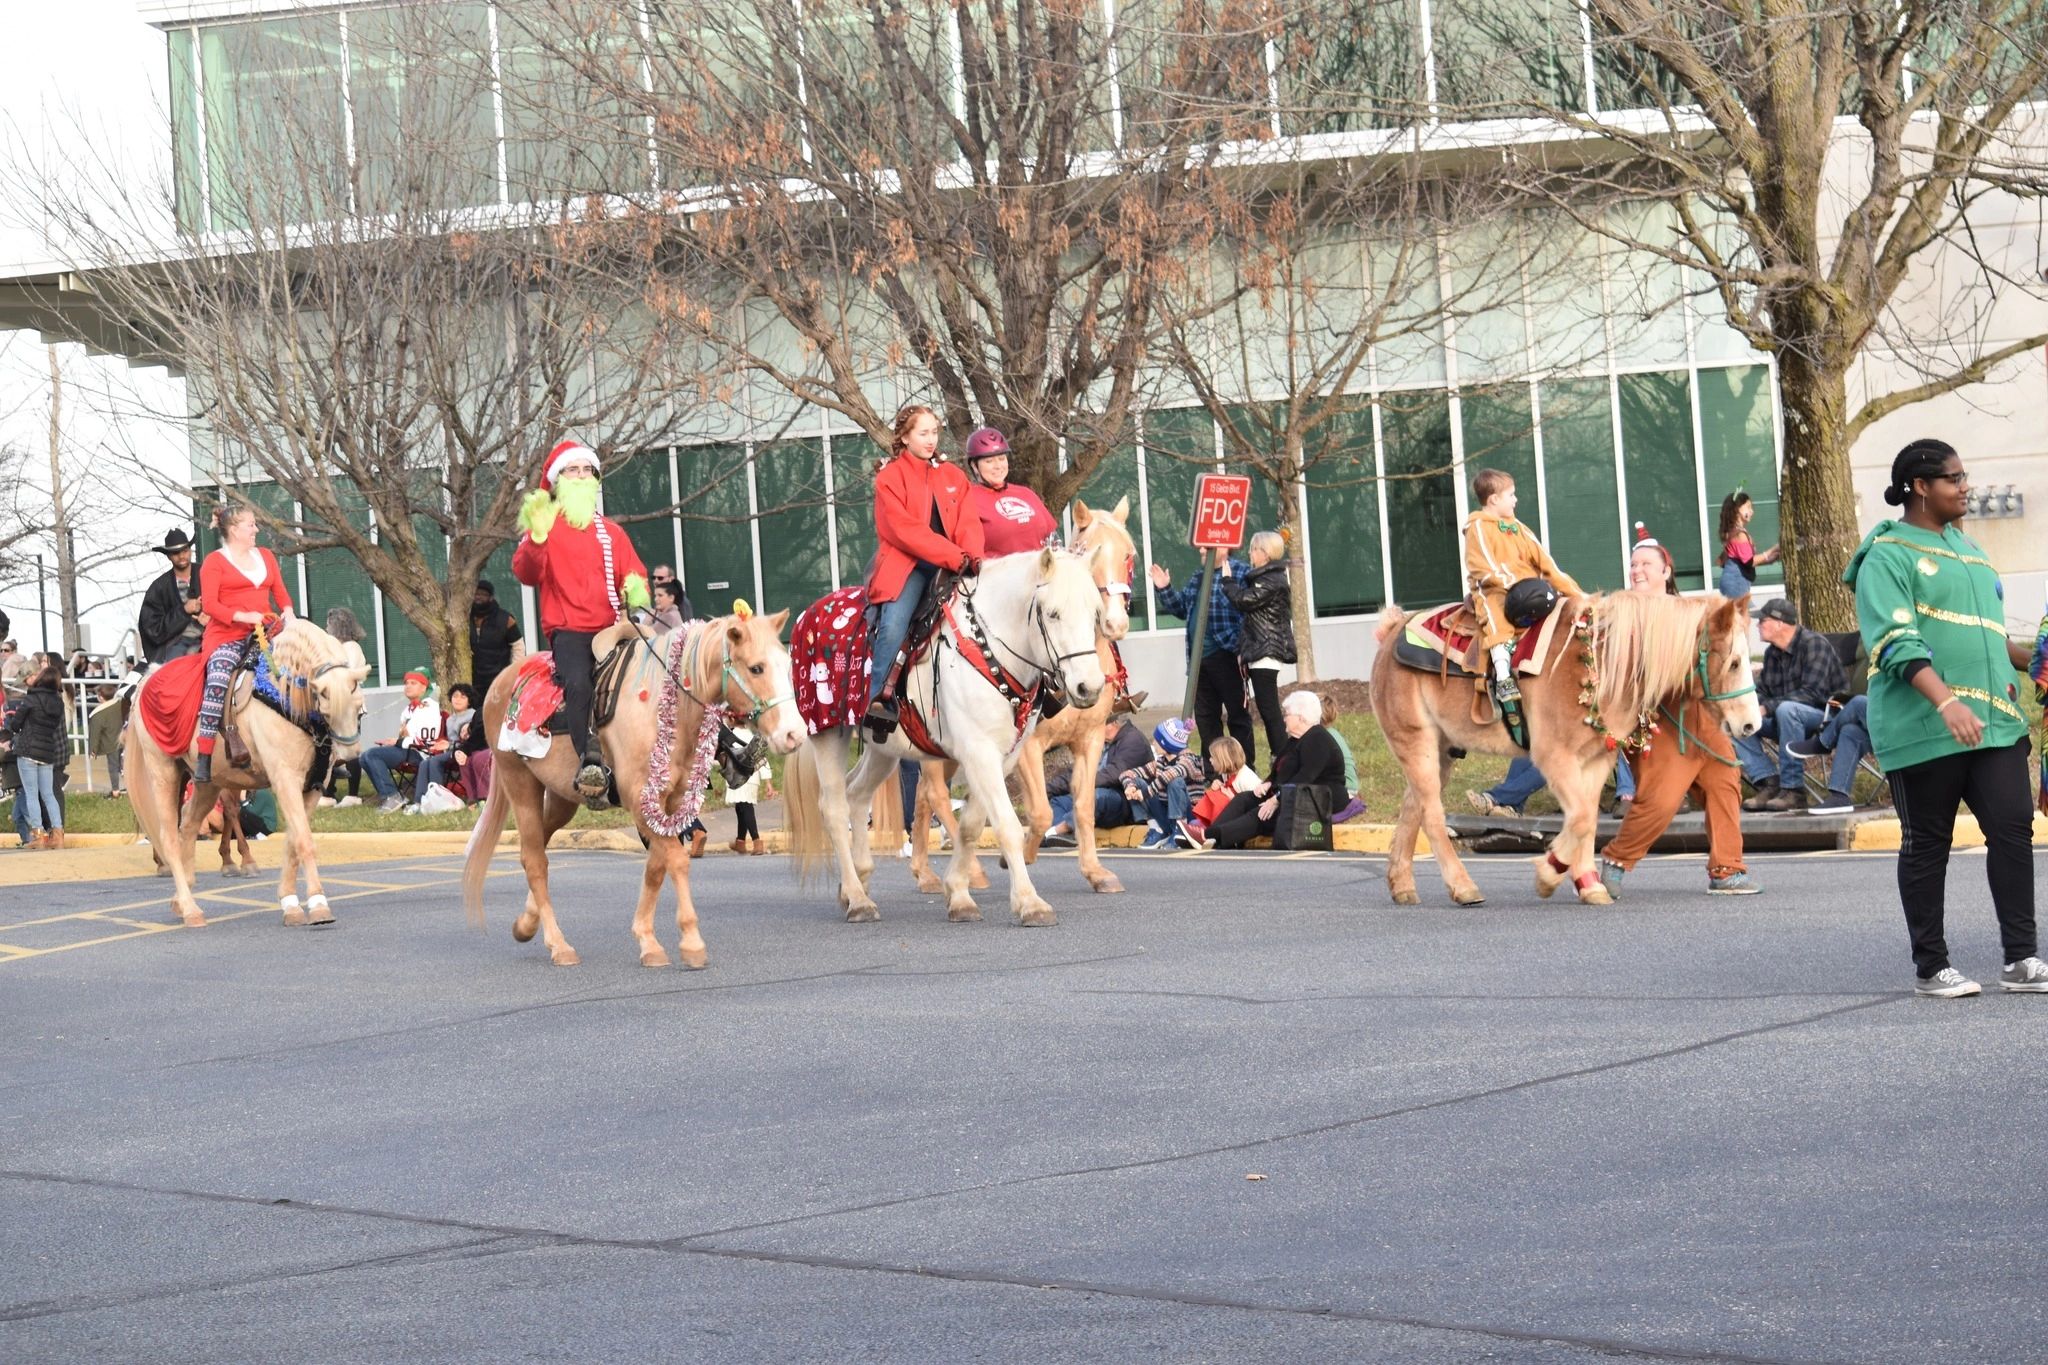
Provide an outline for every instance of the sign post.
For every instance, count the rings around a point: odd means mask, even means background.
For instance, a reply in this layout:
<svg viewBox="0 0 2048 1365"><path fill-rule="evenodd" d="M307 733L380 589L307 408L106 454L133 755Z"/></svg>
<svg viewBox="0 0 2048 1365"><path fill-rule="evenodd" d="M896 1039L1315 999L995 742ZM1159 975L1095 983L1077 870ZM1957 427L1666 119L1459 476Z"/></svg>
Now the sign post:
<svg viewBox="0 0 2048 1365"><path fill-rule="evenodd" d="M1243 542L1251 485L1249 476L1210 473L1198 477L1189 539L1200 555L1202 564L1181 716L1193 716L1218 557L1212 551L1237 549Z"/></svg>

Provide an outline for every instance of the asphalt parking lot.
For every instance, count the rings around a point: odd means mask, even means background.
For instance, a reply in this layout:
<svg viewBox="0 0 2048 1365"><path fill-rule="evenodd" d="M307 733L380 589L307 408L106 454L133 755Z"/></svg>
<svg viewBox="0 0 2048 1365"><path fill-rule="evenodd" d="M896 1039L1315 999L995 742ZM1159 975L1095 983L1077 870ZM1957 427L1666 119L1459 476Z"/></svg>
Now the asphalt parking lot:
<svg viewBox="0 0 2048 1365"><path fill-rule="evenodd" d="M894 859L878 871L881 924L843 925L822 888L798 889L782 859L708 859L696 873L709 970L641 969L627 928L638 860L593 852L555 860L564 926L584 965L562 970L508 935L522 892L513 862L499 858L483 934L464 922L452 858L353 866L330 879L341 924L329 932L279 928L266 885L205 879L209 928L168 930L156 880L10 889L0 910L0 1000L10 1042L0 1077L0 1360L449 1360L2040 1360L2044 997L1914 1000L1888 854L1760 857L1763 897L1707 898L1698 857L1646 862L1613 910L1536 901L1524 858L1474 859L1488 907L1454 911L1426 863L1424 907L1390 906L1380 858L1112 854L1128 895L1089 896L1068 859L1049 859L1040 881L1063 923L1030 932L1008 925L998 871L982 924L951 924ZM1956 857L1949 928L1958 967L1993 981L1997 938L1977 852Z"/></svg>

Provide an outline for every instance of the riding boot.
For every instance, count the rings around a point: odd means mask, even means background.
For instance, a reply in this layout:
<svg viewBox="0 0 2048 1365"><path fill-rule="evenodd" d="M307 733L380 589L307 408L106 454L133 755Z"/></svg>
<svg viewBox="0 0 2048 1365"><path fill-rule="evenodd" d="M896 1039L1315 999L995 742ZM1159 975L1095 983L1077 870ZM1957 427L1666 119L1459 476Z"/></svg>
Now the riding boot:
<svg viewBox="0 0 2048 1365"><path fill-rule="evenodd" d="M196 785L205 785L212 782L212 754L208 752L201 752L198 756L193 772L193 780Z"/></svg>
<svg viewBox="0 0 2048 1365"><path fill-rule="evenodd" d="M612 783L612 774L603 761L602 755L594 743L584 755L582 765L575 776L575 785L586 806L594 810L606 809L610 804L608 796Z"/></svg>
<svg viewBox="0 0 2048 1365"><path fill-rule="evenodd" d="M1520 702L1521 695L1514 673L1510 648L1505 644L1494 646L1490 652L1494 675L1493 689L1495 698L1505 711L1509 704Z"/></svg>
<svg viewBox="0 0 2048 1365"><path fill-rule="evenodd" d="M901 680L902 662L900 657L892 666L882 690L870 705L862 723L862 729L867 732L878 742L887 740L900 723L900 711L896 696L896 689Z"/></svg>
<svg viewBox="0 0 2048 1365"><path fill-rule="evenodd" d="M702 856L708 839L708 830L700 825L692 831L690 838L690 855L693 859Z"/></svg>

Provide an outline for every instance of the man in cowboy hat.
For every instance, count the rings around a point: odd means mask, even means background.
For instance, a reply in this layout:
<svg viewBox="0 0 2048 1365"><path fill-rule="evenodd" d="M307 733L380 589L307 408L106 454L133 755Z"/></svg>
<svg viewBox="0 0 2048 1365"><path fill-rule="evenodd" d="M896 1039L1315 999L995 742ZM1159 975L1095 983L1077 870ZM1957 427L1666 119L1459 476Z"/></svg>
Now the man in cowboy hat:
<svg viewBox="0 0 2048 1365"><path fill-rule="evenodd" d="M138 624L138 633L147 662L159 664L198 651L205 631L199 577L193 565L194 544L183 526L167 532L163 544L152 548L170 561L169 569L152 582L143 599Z"/></svg>

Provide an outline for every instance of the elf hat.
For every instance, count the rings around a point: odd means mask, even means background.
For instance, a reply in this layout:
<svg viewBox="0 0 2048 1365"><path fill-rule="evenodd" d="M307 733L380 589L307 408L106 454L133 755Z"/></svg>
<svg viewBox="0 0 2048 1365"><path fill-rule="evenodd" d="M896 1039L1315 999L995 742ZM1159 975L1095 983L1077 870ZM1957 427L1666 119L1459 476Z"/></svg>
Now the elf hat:
<svg viewBox="0 0 2048 1365"><path fill-rule="evenodd" d="M597 455L589 448L574 439L560 441L551 451L541 481L541 489L551 493L556 481L565 469L579 465L589 468L595 476L601 474L601 465Z"/></svg>
<svg viewBox="0 0 2048 1365"><path fill-rule="evenodd" d="M423 665L407 671L403 676L403 681L409 682L417 679L431 691L434 684L430 669Z"/></svg>

